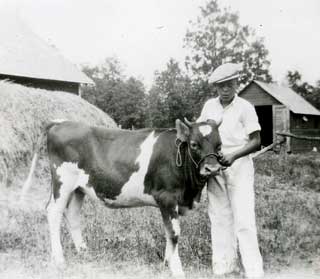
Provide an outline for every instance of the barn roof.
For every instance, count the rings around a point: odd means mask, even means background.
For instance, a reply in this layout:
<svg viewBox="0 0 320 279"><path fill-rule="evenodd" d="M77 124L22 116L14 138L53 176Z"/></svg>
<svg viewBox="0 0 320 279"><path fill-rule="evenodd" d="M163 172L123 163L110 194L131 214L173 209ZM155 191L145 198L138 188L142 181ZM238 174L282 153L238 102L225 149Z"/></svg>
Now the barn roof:
<svg viewBox="0 0 320 279"><path fill-rule="evenodd" d="M288 109L297 114L320 115L320 111L317 109L302 97L291 89L290 87L280 86L275 83L267 83L255 80L251 82L256 84L266 92L288 108ZM241 90L240 94L246 90L247 86Z"/></svg>
<svg viewBox="0 0 320 279"><path fill-rule="evenodd" d="M2 13L0 19L0 74L7 75L40 79L81 83L91 84L94 82L89 78L73 64L62 56L56 48L50 45L30 30L22 20L15 15L5 14Z"/></svg>

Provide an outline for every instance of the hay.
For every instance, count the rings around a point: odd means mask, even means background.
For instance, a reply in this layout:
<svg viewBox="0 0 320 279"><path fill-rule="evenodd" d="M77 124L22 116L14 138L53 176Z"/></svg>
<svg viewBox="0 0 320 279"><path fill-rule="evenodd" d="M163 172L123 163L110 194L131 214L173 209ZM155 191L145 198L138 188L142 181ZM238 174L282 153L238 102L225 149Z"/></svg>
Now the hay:
<svg viewBox="0 0 320 279"><path fill-rule="evenodd" d="M37 141L45 124L54 119L63 119L79 121L91 125L101 125L107 127L116 127L115 123L109 116L99 109L76 95L64 92L31 88L5 81L0 81L0 178L0 185L11 181L13 176L17 173L22 165L29 164Z"/></svg>

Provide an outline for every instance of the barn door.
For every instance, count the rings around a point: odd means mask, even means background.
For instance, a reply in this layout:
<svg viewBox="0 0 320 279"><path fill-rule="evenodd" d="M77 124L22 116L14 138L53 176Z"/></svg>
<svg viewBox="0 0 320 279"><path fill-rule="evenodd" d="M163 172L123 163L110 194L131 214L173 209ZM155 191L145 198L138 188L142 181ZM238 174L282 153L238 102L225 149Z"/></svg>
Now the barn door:
<svg viewBox="0 0 320 279"><path fill-rule="evenodd" d="M273 105L273 128L274 126L273 133L273 139L275 143L276 137L276 132L290 132L290 112L288 108L286 106L282 105ZM291 151L290 140L290 138L287 138L286 147L286 151L289 152Z"/></svg>

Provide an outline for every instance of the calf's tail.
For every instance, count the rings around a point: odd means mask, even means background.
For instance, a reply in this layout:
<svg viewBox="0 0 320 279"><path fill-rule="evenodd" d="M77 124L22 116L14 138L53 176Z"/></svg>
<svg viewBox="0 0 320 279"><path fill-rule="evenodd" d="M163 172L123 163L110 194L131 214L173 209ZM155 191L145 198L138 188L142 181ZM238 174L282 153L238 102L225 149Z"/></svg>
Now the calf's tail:
<svg viewBox="0 0 320 279"><path fill-rule="evenodd" d="M24 201L27 194L30 189L34 172L39 155L41 146L41 144L46 136L47 136L47 131L53 126L62 122L59 120L53 120L46 124L37 142L35 148L35 152L32 161L28 176L22 188L22 192L20 198L20 202Z"/></svg>

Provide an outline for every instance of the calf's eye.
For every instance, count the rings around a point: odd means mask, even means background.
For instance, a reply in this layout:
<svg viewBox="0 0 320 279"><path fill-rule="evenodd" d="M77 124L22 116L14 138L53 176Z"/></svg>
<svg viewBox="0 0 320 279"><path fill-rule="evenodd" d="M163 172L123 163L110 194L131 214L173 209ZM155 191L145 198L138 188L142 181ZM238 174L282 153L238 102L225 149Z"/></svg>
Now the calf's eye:
<svg viewBox="0 0 320 279"><path fill-rule="evenodd" d="M190 141L190 145L191 149L197 149L198 148L198 144L197 143L192 141L191 143Z"/></svg>

